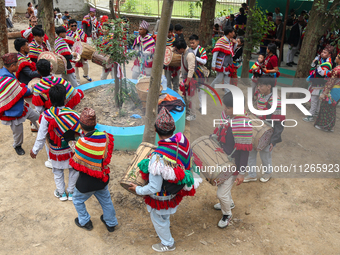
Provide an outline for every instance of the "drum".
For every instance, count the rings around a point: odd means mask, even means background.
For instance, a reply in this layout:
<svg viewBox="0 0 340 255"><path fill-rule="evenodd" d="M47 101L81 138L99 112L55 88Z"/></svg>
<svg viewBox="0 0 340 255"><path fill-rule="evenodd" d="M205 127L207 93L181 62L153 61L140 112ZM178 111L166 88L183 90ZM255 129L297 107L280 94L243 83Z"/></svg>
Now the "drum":
<svg viewBox="0 0 340 255"><path fill-rule="evenodd" d="M96 50L93 54L92 58L92 62L101 66L105 68L106 69L108 69L112 67L113 62L114 61L110 60L110 56L102 54L99 54L98 50L97 52Z"/></svg>
<svg viewBox="0 0 340 255"><path fill-rule="evenodd" d="M72 47L72 51L78 53L80 56L83 52L83 47L81 42L80 41L76 41Z"/></svg>
<svg viewBox="0 0 340 255"><path fill-rule="evenodd" d="M143 142L139 146L133 159L127 170L127 172L123 179L120 181L120 185L127 190L132 193L135 194L135 193L127 189L130 187L130 182L139 186L143 186L147 183L146 182L143 178L142 180L141 174L139 170L138 163L147 158L147 157L158 147L154 145L149 143Z"/></svg>
<svg viewBox="0 0 340 255"><path fill-rule="evenodd" d="M53 52L46 51L39 54L38 61L41 59L45 59L49 61L51 63L52 69L52 73L57 74L61 74L65 72L66 69L67 71L67 62L65 58L61 55Z"/></svg>
<svg viewBox="0 0 340 255"><path fill-rule="evenodd" d="M253 132L252 139L253 148L257 150L262 150L269 145L271 138L272 135L274 130L273 129L268 122L264 121L262 121L253 114L249 113L248 116L250 118Z"/></svg>
<svg viewBox="0 0 340 255"><path fill-rule="evenodd" d="M221 184L231 177L236 170L236 166L234 163L232 158L227 155L219 145L217 141L212 138L208 136L202 136L194 141L192 144L193 160L196 168L194 172L198 172L203 175L210 184L214 186Z"/></svg>
<svg viewBox="0 0 340 255"><path fill-rule="evenodd" d="M28 84L28 87L33 91L35 85L40 82L40 78L36 78L32 79Z"/></svg>
<svg viewBox="0 0 340 255"><path fill-rule="evenodd" d="M83 59L92 60L93 53L96 51L95 48L88 44L87 43L81 42L82 46L82 53L80 53L80 54Z"/></svg>
<svg viewBox="0 0 340 255"><path fill-rule="evenodd" d="M171 47L169 46L166 47L166 48L164 60L164 65L167 66L176 67L180 67L181 65L181 55L174 52L173 52Z"/></svg>

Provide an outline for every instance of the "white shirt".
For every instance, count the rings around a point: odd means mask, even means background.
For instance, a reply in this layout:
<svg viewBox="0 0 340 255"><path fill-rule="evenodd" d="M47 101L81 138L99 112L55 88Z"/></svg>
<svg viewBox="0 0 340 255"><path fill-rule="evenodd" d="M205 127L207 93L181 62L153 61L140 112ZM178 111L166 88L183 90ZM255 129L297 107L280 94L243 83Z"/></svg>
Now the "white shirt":
<svg viewBox="0 0 340 255"><path fill-rule="evenodd" d="M207 59L202 59L196 56L199 46L200 45L198 45L195 50L193 50L196 57L196 61L203 65L205 65L207 63Z"/></svg>
<svg viewBox="0 0 340 255"><path fill-rule="evenodd" d="M34 9L34 16L36 16L37 18L38 10L36 9Z"/></svg>

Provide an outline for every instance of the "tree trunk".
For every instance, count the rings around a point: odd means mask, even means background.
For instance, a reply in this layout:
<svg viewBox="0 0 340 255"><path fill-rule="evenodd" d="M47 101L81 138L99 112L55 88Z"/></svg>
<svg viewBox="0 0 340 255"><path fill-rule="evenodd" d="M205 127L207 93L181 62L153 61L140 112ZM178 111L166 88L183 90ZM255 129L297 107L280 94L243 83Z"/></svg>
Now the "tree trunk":
<svg viewBox="0 0 340 255"><path fill-rule="evenodd" d="M109 3L110 15L112 19L116 19L116 17L114 7L114 0L110 0Z"/></svg>
<svg viewBox="0 0 340 255"><path fill-rule="evenodd" d="M2 56L7 53L8 53L8 43L7 30L5 10L5 0L0 0L0 32L2 35L0 41L0 56ZM2 58L0 58L0 67L2 68L3 65Z"/></svg>
<svg viewBox="0 0 340 255"><path fill-rule="evenodd" d="M216 0L203 0L201 15L199 27L199 33L200 45L204 47L206 47L210 45L212 45L212 41L211 36L214 23L215 12Z"/></svg>
<svg viewBox="0 0 340 255"><path fill-rule="evenodd" d="M251 34L252 36L252 28L251 24L252 24L251 20L253 19L252 14L253 16L253 11L255 7L256 0L249 0L249 5L248 20L246 28L245 37L244 35L245 40L244 42L243 59L241 77L246 79L243 81L248 81L249 75L249 62L251 57L252 47Z"/></svg>
<svg viewBox="0 0 340 255"><path fill-rule="evenodd" d="M43 24L43 28L45 32L49 39L49 43L50 43L52 49L54 49L55 34L54 17L53 5L53 1L49 0L43 0L39 2L39 6L42 1L44 6Z"/></svg>
<svg viewBox="0 0 340 255"><path fill-rule="evenodd" d="M296 72L295 77L293 84L294 87L303 87L307 88L308 84L304 81L306 77L308 77L312 62L315 57L317 46L322 35L329 29L332 19L326 16L325 14L327 11L328 0L315 0L312 7L308 24L302 44ZM334 0L330 8L334 10L338 7L340 2L339 0ZM303 82L297 78L303 78ZM290 96L298 96L296 93Z"/></svg>
<svg viewBox="0 0 340 255"><path fill-rule="evenodd" d="M113 65L114 71L114 75L115 87L114 91L115 105L116 108L120 109L119 95L120 85L120 84L118 76L117 67L118 66L116 62L114 62L114 67Z"/></svg>
<svg viewBox="0 0 340 255"><path fill-rule="evenodd" d="M153 65L151 75L149 88L147 98L146 109L145 124L145 128L143 138L143 142L148 142L154 144L156 136L154 125L157 117L157 108L159 96L159 91L161 83L161 75L162 75L165 50L167 39L168 29L170 25L173 6L174 0L164 0L162 10L157 37L157 42L153 61Z"/></svg>
<svg viewBox="0 0 340 255"><path fill-rule="evenodd" d="M42 0L39 2L38 9L38 24L41 25L43 24L43 21L45 13L44 4L44 0ZM54 19L54 15L53 13L53 17Z"/></svg>

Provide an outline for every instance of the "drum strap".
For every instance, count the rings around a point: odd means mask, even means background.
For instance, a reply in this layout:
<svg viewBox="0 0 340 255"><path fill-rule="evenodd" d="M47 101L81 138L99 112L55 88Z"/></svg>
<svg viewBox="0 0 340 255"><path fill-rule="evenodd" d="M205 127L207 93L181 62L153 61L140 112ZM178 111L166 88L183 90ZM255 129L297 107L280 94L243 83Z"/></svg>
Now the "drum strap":
<svg viewBox="0 0 340 255"><path fill-rule="evenodd" d="M228 158L231 163L232 162L235 160L233 159L232 156L236 150L236 146L230 155L228 155Z"/></svg>

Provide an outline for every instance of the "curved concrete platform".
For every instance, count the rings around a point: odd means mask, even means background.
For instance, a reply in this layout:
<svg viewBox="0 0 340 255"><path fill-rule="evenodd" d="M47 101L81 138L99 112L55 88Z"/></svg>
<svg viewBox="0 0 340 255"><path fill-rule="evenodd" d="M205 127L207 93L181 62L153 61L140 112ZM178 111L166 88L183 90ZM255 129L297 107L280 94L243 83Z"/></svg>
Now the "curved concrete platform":
<svg viewBox="0 0 340 255"><path fill-rule="evenodd" d="M98 122L96 128L101 131L105 131L113 135L115 140L114 143L114 150L136 150L142 141L145 126L127 127L120 127L103 125ZM174 119L176 124L176 128L175 133L180 132L184 132L185 128L185 116L186 108L181 112L171 113ZM84 91L98 86L105 85L110 83L114 83L114 79L109 80L103 80L92 82L76 87ZM168 88L168 89L161 92L167 93L180 99L184 102L182 98L179 94L172 90ZM136 84L137 80L130 79L130 81ZM157 135L157 141L159 140Z"/></svg>

